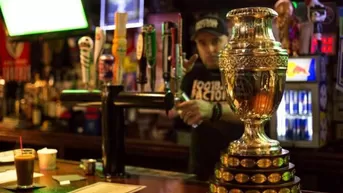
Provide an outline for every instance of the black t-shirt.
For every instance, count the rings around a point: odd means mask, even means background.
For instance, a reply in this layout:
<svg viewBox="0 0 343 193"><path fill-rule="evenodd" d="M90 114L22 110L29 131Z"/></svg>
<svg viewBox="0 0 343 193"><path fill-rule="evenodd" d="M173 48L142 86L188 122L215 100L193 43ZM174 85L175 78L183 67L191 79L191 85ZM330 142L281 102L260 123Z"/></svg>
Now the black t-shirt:
<svg viewBox="0 0 343 193"><path fill-rule="evenodd" d="M243 124L232 123L228 122L220 121L213 123L209 121L205 121L196 128L193 128L184 123L178 116L174 123L175 129L186 129L192 131L190 159L190 172L197 174L198 178L202 180L206 180L213 174L215 165L219 160L221 151L228 147L229 143L234 140L240 138L243 133ZM181 89L192 99L202 100L214 102L221 102L226 103L226 91L221 82L221 78L219 70L209 70L201 63L196 63L192 70L186 74L181 85Z"/></svg>

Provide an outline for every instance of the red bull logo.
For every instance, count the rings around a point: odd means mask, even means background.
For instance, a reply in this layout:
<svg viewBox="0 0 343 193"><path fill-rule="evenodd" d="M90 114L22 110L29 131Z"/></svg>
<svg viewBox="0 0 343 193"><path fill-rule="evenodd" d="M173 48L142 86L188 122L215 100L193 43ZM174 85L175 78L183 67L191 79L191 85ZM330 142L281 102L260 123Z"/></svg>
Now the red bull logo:
<svg viewBox="0 0 343 193"><path fill-rule="evenodd" d="M308 72L309 66L299 65L297 65L297 63L293 61L289 61L288 66L287 73L287 77L293 77L298 75L305 76L309 76L309 70Z"/></svg>

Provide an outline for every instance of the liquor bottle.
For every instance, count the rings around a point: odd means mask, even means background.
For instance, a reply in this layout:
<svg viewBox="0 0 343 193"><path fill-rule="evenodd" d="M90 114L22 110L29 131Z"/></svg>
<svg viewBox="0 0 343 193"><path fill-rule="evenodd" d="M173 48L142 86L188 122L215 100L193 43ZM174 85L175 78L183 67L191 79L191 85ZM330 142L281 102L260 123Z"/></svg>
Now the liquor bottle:
<svg viewBox="0 0 343 193"><path fill-rule="evenodd" d="M32 112L32 122L34 126L35 127L40 126L42 122L42 109L39 102L39 98L40 97L36 96L33 103Z"/></svg>
<svg viewBox="0 0 343 193"><path fill-rule="evenodd" d="M20 89L20 83L18 83L18 85L16 89L16 93L15 96L16 94L15 105L15 114L16 118L19 118L21 111L21 103L20 105L21 101L21 97L20 94L21 96Z"/></svg>

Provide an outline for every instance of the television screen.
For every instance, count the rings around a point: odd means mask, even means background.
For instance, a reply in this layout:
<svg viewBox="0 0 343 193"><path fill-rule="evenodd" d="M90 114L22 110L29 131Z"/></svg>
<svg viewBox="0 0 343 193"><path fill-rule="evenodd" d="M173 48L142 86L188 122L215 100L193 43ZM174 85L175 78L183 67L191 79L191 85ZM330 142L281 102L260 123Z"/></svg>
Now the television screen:
<svg viewBox="0 0 343 193"><path fill-rule="evenodd" d="M120 12L125 12L129 15L128 16L127 28L133 28L142 27L144 23L143 19L144 15L144 0L101 0L101 8L100 27L105 30L114 30L115 28L114 16L117 11Z"/></svg>
<svg viewBox="0 0 343 193"><path fill-rule="evenodd" d="M82 0L0 0L0 6L4 22L6 26L8 37L14 37L40 35L58 32L69 32L73 30L85 30L89 29L89 25Z"/></svg>

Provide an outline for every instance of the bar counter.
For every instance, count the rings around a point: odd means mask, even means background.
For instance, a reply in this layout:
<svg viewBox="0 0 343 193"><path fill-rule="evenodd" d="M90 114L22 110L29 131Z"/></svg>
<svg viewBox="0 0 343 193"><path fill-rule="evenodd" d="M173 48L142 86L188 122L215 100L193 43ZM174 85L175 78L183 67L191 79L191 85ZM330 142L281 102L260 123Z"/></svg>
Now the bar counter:
<svg viewBox="0 0 343 193"><path fill-rule="evenodd" d="M291 151L291 160L296 166L297 174L302 180L302 187L312 190L330 192L343 193L343 187L342 181L343 171L343 141L339 141L335 143L331 143L324 147L319 149L291 148L285 148ZM70 133L54 132L44 132L37 130L22 130L6 128L0 125L0 151L4 151L18 147L18 142L19 136L22 136L27 147L38 149L45 147L54 148L58 149L58 158L68 160L72 159L77 161L83 158L94 158L96 159L101 157L101 138L98 136L87 136ZM188 156L189 152L188 147L169 142L150 141L138 139L126 139L126 153L127 165L139 166L142 167L183 172L187 172Z"/></svg>
<svg viewBox="0 0 343 193"><path fill-rule="evenodd" d="M85 176L83 170L79 166L79 162L63 160L57 160L57 169L49 171L40 171L38 167L38 162L35 163L35 171L44 175L40 177L34 178L34 183L46 186L46 187L30 191L26 191L24 192L41 193L66 193L91 184L98 182L105 182L105 179L98 176L99 175L91 176ZM110 182L128 184L143 185L147 187L138 193L206 193L208 190L208 184L205 182L197 181L192 178L187 178L191 175L185 173L183 178L181 173L174 174L174 172L160 171L161 172L160 176L155 175L155 176L144 173L137 175L137 173L130 175L130 171L128 177L122 178L112 178ZM52 179L52 175L66 175L68 174L76 174L87 177L85 180L75 181L71 182L71 184L61 186L56 180ZM8 182L10 183L1 184L0 187L11 185L15 185L17 182ZM11 193L11 191L0 188L0 193ZM303 189L302 193L317 193L319 192L305 191ZM156 173L157 170L152 170ZM178 175L180 177L175 177Z"/></svg>

